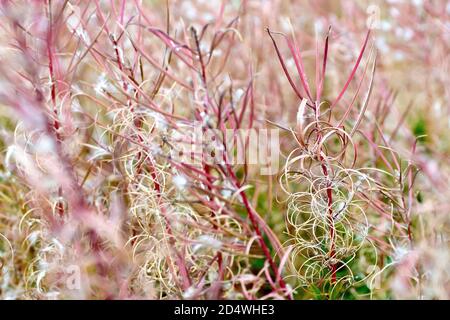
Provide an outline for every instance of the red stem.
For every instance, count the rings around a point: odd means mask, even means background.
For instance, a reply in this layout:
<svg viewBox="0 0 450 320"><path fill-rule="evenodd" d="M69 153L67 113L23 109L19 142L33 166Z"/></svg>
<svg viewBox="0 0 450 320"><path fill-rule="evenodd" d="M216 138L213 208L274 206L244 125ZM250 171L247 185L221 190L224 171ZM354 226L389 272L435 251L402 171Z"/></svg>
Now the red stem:
<svg viewBox="0 0 450 320"><path fill-rule="evenodd" d="M255 216L257 214L251 206L245 193L246 192L241 190L240 195L248 214L250 220L255 231L257 235L260 246L271 268L275 275L278 279L278 284L286 293L287 289L286 284L282 278L277 266L271 256L270 251L265 242L263 238L262 234ZM240 184L230 165L227 162L227 167L228 171L236 186L239 190L241 188ZM290 295L288 299L292 299Z"/></svg>
<svg viewBox="0 0 450 320"><path fill-rule="evenodd" d="M335 245L334 241L335 235L335 231L333 215L332 204L333 200L332 199L332 192L331 183L330 180L327 184L327 193L328 217L330 224L330 231L329 229L330 235L330 259L334 259L335 253ZM336 266L333 262L331 265L331 283L335 284L336 280ZM326 165L322 163L321 167L324 174L327 179L328 177L328 171ZM322 156L320 158L322 162L324 160Z"/></svg>

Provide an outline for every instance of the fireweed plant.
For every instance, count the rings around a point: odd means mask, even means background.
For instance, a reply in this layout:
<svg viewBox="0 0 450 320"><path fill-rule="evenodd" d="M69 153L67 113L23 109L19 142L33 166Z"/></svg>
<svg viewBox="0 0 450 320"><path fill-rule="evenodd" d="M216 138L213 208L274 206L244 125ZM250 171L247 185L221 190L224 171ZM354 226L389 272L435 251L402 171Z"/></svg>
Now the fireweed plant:
<svg viewBox="0 0 450 320"><path fill-rule="evenodd" d="M301 299L448 298L447 220L416 212L424 198L416 184L418 179L424 189L431 180L444 193L446 188L425 163L421 148L426 132L419 122L411 131L406 120L411 103L393 124L387 121L399 93L377 82L382 54L373 23L366 26L364 37L342 45L342 34L351 28L339 23L325 30L317 25L313 38L289 22L281 23L283 33L267 27L270 13L276 15L283 7L282 2L173 1L52 1L0 1L0 68L0 297L7 299ZM276 132L276 145L263 139L254 144L255 132ZM438 10L427 3L426 9L433 18ZM290 111L287 119L280 116L287 107ZM400 131L408 138L398 143ZM354 8L356 18L365 9ZM315 6L309 14L321 12Z"/></svg>
<svg viewBox="0 0 450 320"><path fill-rule="evenodd" d="M391 210L399 210L404 220L397 224L392 222L402 236L407 240L407 217L403 207L391 205L384 207L380 202L381 197L403 197L390 187L388 183L393 178L390 173L379 168L358 167L358 146L355 140L358 133L375 152L381 150L359 128L368 104L372 89L376 65L376 52L372 49L356 91L345 112L337 115L335 111L342 97L356 73L368 43L370 32L368 32L355 64L347 80L339 94L332 102L320 101L326 74L329 34L325 40L322 62L316 64L316 91L314 97L309 86L298 45L290 39L283 35L292 54L302 86L303 92L294 83L273 37L273 33L268 29L282 67L294 91L302 102L298 108L296 128L290 130L298 145L287 157L283 173L280 178L280 184L285 192L289 194L287 218L289 232L292 238L288 243L293 242L291 257L293 261L299 260L294 277L298 278L300 287L311 288L333 297L340 294L348 286L356 286L361 282L365 282L373 273L368 272L365 278L355 278L351 266L353 259L364 252L373 250L372 261L368 261L369 265L377 265L378 247L369 236L369 211L390 217ZM369 64L372 64L369 83L360 108L353 119L348 119L360 89ZM383 157L386 166L392 167L390 163ZM317 49L315 59L319 59ZM399 161L394 153L394 161ZM414 170L411 166L406 170Z"/></svg>

